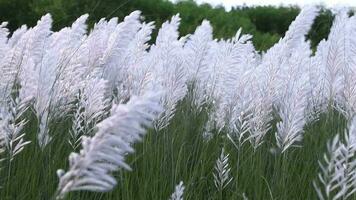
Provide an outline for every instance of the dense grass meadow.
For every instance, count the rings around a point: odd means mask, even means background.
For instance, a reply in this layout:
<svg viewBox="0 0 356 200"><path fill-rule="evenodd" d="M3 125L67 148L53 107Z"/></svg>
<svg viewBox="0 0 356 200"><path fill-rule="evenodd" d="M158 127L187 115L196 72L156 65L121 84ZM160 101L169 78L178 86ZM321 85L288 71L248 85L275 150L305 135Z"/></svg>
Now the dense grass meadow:
<svg viewBox="0 0 356 200"><path fill-rule="evenodd" d="M213 27L206 19L189 35L179 34L181 16L177 14L157 28L153 22L145 21L140 11L135 11L122 19L115 18L101 19L89 30L87 24L88 14L82 15L70 26L57 31L52 30L52 15L46 14L32 27L22 26L13 32L8 30L6 21L0 25L0 199L8 200L13 199L121 199L126 200L149 199L168 199L172 200L193 199L270 199L274 200L305 199L355 199L356 183L356 68L356 17L346 8L335 9L335 17L328 37L322 40L316 49L312 47L307 35L321 11L318 6L306 6L291 24L283 37L267 51L257 51L252 43L253 35L246 34L239 28L231 39L213 38ZM154 42L151 37L154 30L158 32Z"/></svg>
<svg viewBox="0 0 356 200"><path fill-rule="evenodd" d="M316 193L311 183L316 178L319 168L317 160L321 159L326 149L326 143L336 133L342 133L345 126L345 119L338 114L330 113L322 116L318 122L305 128L305 137L303 141L303 148L292 149L284 154L275 154L271 152L275 146L275 140L272 134L267 136L265 144L255 151L247 145L238 151L227 138L219 135L214 136L209 142L205 142L202 136L206 119L206 114L193 112L186 98L178 107L176 115L169 126L165 130L158 132L149 130L143 141L135 146L135 153L126 158L126 162L132 167L132 171L122 171L115 173L115 177L118 181L118 185L111 191L106 193L90 192L74 192L65 199L168 199L173 191L175 186L181 179L185 185L184 199L244 199L243 193L249 199L317 199ZM52 199L58 183L58 179L55 175L57 168L68 168L67 158L71 150L63 137L63 129L67 126L63 125L57 128L55 135L59 137L55 144L49 145L45 152L39 151L32 143L23 151L12 165L11 171L2 170L2 177L10 178L3 187L0 195L6 199ZM233 179L223 192L219 192L215 186L213 174L216 160L220 154L222 146L230 156L229 162ZM36 131L32 131L32 137L32 141L36 141Z"/></svg>

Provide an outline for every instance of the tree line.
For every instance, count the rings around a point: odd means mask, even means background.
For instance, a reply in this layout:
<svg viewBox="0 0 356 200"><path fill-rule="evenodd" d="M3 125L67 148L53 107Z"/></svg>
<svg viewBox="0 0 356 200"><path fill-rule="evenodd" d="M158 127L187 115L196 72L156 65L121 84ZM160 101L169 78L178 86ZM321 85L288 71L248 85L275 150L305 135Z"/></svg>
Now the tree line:
<svg viewBox="0 0 356 200"><path fill-rule="evenodd" d="M283 7L265 6L258 6L254 7L240 6L232 8L230 11L226 11L223 6L212 7L210 4L202 4L198 5L192 0L186 0L173 3L167 0L0 0L0 20L9 22L8 28L12 31L24 24L31 26L35 25L38 19L43 15L47 13L51 13L54 20L53 25L54 31L67 26L81 15L85 13L89 13L89 25L91 26L101 18L108 18L117 17L121 20L132 11L137 10L141 10L146 21L155 21L156 27L160 27L161 24L175 14L179 12L182 19L179 32L183 35L193 33L196 27L205 19L210 21L214 29L214 36L218 38L231 38L241 26L244 33L249 33L253 35L253 42L257 50L266 50L279 40L284 34L290 24L300 12L300 8L296 6ZM316 20L308 36L313 47L322 39L328 35L333 18L332 11L322 8L319 16Z"/></svg>

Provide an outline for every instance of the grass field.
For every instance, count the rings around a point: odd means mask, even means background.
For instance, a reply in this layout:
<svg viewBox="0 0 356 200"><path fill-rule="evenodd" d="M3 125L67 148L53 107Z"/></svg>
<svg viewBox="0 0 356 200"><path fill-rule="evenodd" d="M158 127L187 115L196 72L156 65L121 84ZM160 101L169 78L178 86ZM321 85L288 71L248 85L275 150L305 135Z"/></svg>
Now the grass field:
<svg viewBox="0 0 356 200"><path fill-rule="evenodd" d="M33 28L22 27L10 36L5 23L0 26L0 101L1 199L122 199L126 200L149 199L169 199L173 200L192 199L271 199L275 200L298 199L353 199L356 186L356 120L353 116L356 110L356 41L353 37L356 32L356 17L348 15L348 9L342 9L337 12L329 37L321 42L316 51L312 51L305 37L319 11L317 7L307 7L302 10L285 35L278 43L266 52L257 52L251 42L252 36L243 34L238 29L236 36L228 40L213 40L210 22L204 20L192 35L180 37L178 32L180 17L175 15L159 29L155 44L148 45L154 24L143 22L139 11L135 11L120 22L115 18L98 22L91 31L87 31L86 20L89 15L83 15L69 27L57 32L51 32L51 15L44 15Z"/></svg>
<svg viewBox="0 0 356 200"><path fill-rule="evenodd" d="M74 192L65 199L168 199L176 184L181 180L185 183L184 198L189 199L243 199L243 193L249 199L313 199L317 198L312 182L316 180L319 169L318 162L325 152L328 140L338 133L343 133L346 126L346 119L336 112L330 112L322 115L318 121L305 127L305 137L300 148L294 148L281 155L275 147L274 128L269 132L263 145L255 150L246 142L239 151L223 133L215 134L208 142L203 136L205 123L207 119L208 111L194 112L188 99L184 99L179 105L175 116L169 126L160 132L150 129L142 142L135 145L136 152L127 157L127 163L132 167L132 171L121 171L114 174L119 183L114 190L107 193L84 192ZM52 199L58 183L55 171L59 168L67 168L67 158L71 150L69 143L65 142L68 135L63 134L70 128L68 123L53 124L54 141L43 151L39 150L35 143L31 143L17 158L10 166L4 161L4 169L12 170L2 170L2 176L6 182L1 191L3 199ZM230 154L229 162L233 179L227 187L220 193L215 187L213 173L216 160L221 152L221 148L225 149L226 153ZM36 141L37 129L32 127L33 123L28 123L27 134L29 141Z"/></svg>

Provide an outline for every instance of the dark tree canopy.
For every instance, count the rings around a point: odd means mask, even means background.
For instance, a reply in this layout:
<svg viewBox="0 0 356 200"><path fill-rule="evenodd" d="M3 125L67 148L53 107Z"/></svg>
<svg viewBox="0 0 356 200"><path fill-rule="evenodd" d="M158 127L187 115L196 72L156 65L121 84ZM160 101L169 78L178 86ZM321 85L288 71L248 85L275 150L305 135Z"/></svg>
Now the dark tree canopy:
<svg viewBox="0 0 356 200"><path fill-rule="evenodd" d="M286 7L261 6L253 7L242 6L233 8L228 12L221 6L213 7L208 4L197 5L193 0L188 0L180 1L175 4L166 0L60 0L0 0L0 21L9 21L9 27L12 31L23 24L33 26L41 16L48 12L52 14L54 20L53 29L57 30L72 23L76 18L85 13L90 14L89 24L92 25L101 18L105 18L118 17L122 19L131 12L135 10L141 10L146 21L155 21L157 28L166 20L176 13L180 13L182 20L180 31L183 36L193 32L203 19L208 19L214 27L214 36L218 38L227 38L233 36L240 27L244 30L242 31L254 35L253 41L257 49L261 50L265 50L274 44L285 32L290 24L301 10L296 6ZM327 36L333 19L332 14L329 10L322 9L320 16L317 18L309 35L314 48L319 41Z"/></svg>

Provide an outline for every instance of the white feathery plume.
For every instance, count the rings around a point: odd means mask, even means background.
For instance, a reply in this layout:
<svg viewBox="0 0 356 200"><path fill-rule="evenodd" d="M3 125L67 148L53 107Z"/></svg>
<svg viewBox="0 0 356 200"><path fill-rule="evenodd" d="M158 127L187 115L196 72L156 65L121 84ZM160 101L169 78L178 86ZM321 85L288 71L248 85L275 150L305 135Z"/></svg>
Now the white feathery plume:
<svg viewBox="0 0 356 200"><path fill-rule="evenodd" d="M181 200L185 199L183 197L185 187L184 186L182 181L180 181L180 182L175 188L174 194L173 192L171 196L169 199L170 200Z"/></svg>
<svg viewBox="0 0 356 200"><path fill-rule="evenodd" d="M182 64L176 64L173 69L167 71L165 75L164 80L163 78L163 74L161 75L162 79L163 79L160 85L163 88L165 88L165 94L161 101L164 106L164 113L163 111L157 121L155 121L155 126L156 130L160 130L166 127L174 116L176 109L177 103L184 98L187 92L186 79L185 74L181 65Z"/></svg>
<svg viewBox="0 0 356 200"><path fill-rule="evenodd" d="M166 91L162 97L161 101L164 108L164 112L162 112L158 120L155 121L155 129L160 130L167 126L174 115L177 103L184 98L187 92L187 84L186 86L187 75L184 69L182 53L183 49L184 41L179 39L178 27L180 23L180 19L179 15L175 15L168 21L162 24L162 26L159 31L155 44L151 46L150 51L142 62L143 65L147 65L143 68L150 69L150 82L147 84L148 88L162 88Z"/></svg>
<svg viewBox="0 0 356 200"><path fill-rule="evenodd" d="M41 62L45 53L46 48L46 44L51 33L51 25L52 21L51 17L48 13L38 21L36 26L27 30L26 26L22 26L21 28L17 30L9 40L10 45L12 45L13 57L11 60L16 61L11 65L17 66L21 85L20 92L21 99L26 100L32 100L37 96L37 92L39 76L38 70L40 69L42 64Z"/></svg>
<svg viewBox="0 0 356 200"><path fill-rule="evenodd" d="M141 12L139 11L134 11L124 18L123 22L119 23L112 32L109 38L108 39L108 44L102 59L103 64L108 64L111 60L109 59L114 59L114 57L123 55L125 52L125 48L128 47L131 41L135 36L135 35L140 28L141 24L139 20L140 20L140 16Z"/></svg>
<svg viewBox="0 0 356 200"><path fill-rule="evenodd" d="M19 92L20 97L20 101L27 101L35 98L38 103L37 94L39 77L38 72L41 67L46 48L46 44L49 36L51 33L50 29L52 21L51 17L48 13L38 21L36 26L32 28L27 31L23 30L20 30L19 36L14 36L19 38L12 42L13 46L10 51L5 58L4 66L7 66L4 74L10 87L7 88L12 88L12 84L15 84L15 78L18 77L20 78L19 84L21 85ZM47 104L40 102L40 103L35 104L36 111L41 113L46 109L41 109ZM52 77L49 73L46 77ZM42 123L45 119L39 119ZM47 66L45 67L52 68Z"/></svg>
<svg viewBox="0 0 356 200"><path fill-rule="evenodd" d="M143 64L144 60L148 53L147 50L149 47L148 41L151 39L151 36L154 26L152 22L145 24L143 22L141 29L137 33L134 40L130 45L131 47L130 49L131 53L130 54L132 58L130 58L130 65L128 69L128 73L129 77L124 81L128 82L125 84L129 87L129 95L140 95L144 93L147 88L149 88L149 84L151 80L151 72L147 65Z"/></svg>
<svg viewBox="0 0 356 200"><path fill-rule="evenodd" d="M19 37L18 40L21 40L17 44L13 46L9 44L13 38L7 39L7 33L8 35L7 29L3 26L7 23L3 23L0 27L2 27L0 33L0 41L2 42L1 46L0 55L2 50L6 50L6 54L2 55L0 61L1 59L0 70L0 95L1 101L5 102L14 86L18 86L20 81L18 79L24 64L25 66L27 62L27 58L30 58L31 55L26 54L26 48L30 47L28 44L32 41L29 35L30 34L25 35L26 32L23 33L22 36L17 36L18 32L16 30L13 36L14 38Z"/></svg>
<svg viewBox="0 0 356 200"><path fill-rule="evenodd" d="M282 39L286 44L287 48L291 50L295 47L299 46L301 41L305 40L305 37L308 33L311 28L313 23L319 12L319 8L316 7L318 6L312 5L310 6L306 6L302 8L300 12L296 18L291 24L288 29L288 30L285 34L284 38Z"/></svg>
<svg viewBox="0 0 356 200"><path fill-rule="evenodd" d="M18 43L19 46L25 40L25 50L30 47L38 50L25 54L26 62L24 62L27 68L22 70L20 75L21 79L21 83L20 96L24 99L34 99L34 108L39 122L38 143L43 148L48 144L50 140L48 124L52 119L64 116L70 109L70 103L74 100L76 92L82 87L84 77L83 76L85 69L84 65L82 64L83 58L75 53L80 54L80 46L85 37L86 29L85 21L89 15L83 15L74 22L71 28L64 28L58 32L51 33L50 29L52 21L50 15L44 15L35 27L26 32Z"/></svg>
<svg viewBox="0 0 356 200"><path fill-rule="evenodd" d="M73 115L72 126L70 132L69 130L70 137L68 141L68 142L74 151L75 150L80 146L81 142L81 136L85 134L84 116L83 112L84 112L83 104L80 102L84 101L81 99L83 98L81 94L78 94L77 97L77 101L75 104L75 110Z"/></svg>
<svg viewBox="0 0 356 200"><path fill-rule="evenodd" d="M310 29L312 24L318 13L317 7L313 6L308 6L303 8L299 14L290 26L284 37L276 44L267 51L262 57L262 62L258 67L260 90L266 93L265 97L270 102L274 103L278 98L277 94L278 88L278 76L283 65L287 65L287 60L292 56L294 51L298 48L299 45L304 43L306 35Z"/></svg>
<svg viewBox="0 0 356 200"><path fill-rule="evenodd" d="M47 43L47 39L52 32L51 30L52 24L52 18L50 14L45 14L47 15L42 16L40 20L38 21L36 26L30 29L25 34L22 38L23 39L25 44L24 55L31 57L36 66L41 65L40 63L42 59L46 47L45 43Z"/></svg>
<svg viewBox="0 0 356 200"><path fill-rule="evenodd" d="M150 38L151 40L151 35L155 26L154 27L154 22L150 22L148 23L142 23L139 30L135 35L133 39L130 43L128 48L127 51L125 59L127 59L128 65L132 66L138 63L137 62L141 61L142 57L146 55L147 53L147 49L150 47L149 42Z"/></svg>
<svg viewBox="0 0 356 200"><path fill-rule="evenodd" d="M86 46L82 44L86 42L86 28L87 30L86 20L89 15L85 14L78 18L69 29L65 28L58 32L51 35L50 40L50 48L57 52L58 62L53 64L54 72L56 77L51 85L52 89L50 94L51 110L54 111L55 117L59 117L70 110L69 105L74 99L79 89L83 87L84 81L87 76L87 67L86 65L88 58L82 53ZM58 109L54 109L55 106Z"/></svg>
<svg viewBox="0 0 356 200"><path fill-rule="evenodd" d="M304 120L307 104L307 97L306 78L304 74L305 65L310 61L308 59L310 51L305 42L305 36L308 32L319 10L314 6L303 8L300 13L292 23L286 33L285 37L281 39L278 43L268 50L262 57L262 62L256 70L257 76L259 80L259 90L267 103L266 107L266 111L272 111L272 107L277 108L282 121L277 124L277 132L276 134L277 144L283 152L296 142L301 141L305 119Z"/></svg>
<svg viewBox="0 0 356 200"><path fill-rule="evenodd" d="M25 34L28 30L26 25L22 25L21 27L14 31L11 37L10 39L9 37L8 43L10 47L14 47Z"/></svg>
<svg viewBox="0 0 356 200"><path fill-rule="evenodd" d="M324 75L323 79L325 83L325 95L329 102L329 104L333 106L337 100L339 100L344 87L344 79L343 72L345 68L345 56L346 50L345 46L346 30L346 25L348 17L347 14L347 10L342 10L336 14L335 19L331 28L330 33L326 42L321 43L317 50L322 52L316 54L320 56L322 62L320 67L323 71L322 74Z"/></svg>
<svg viewBox="0 0 356 200"><path fill-rule="evenodd" d="M217 158L216 164L214 168L215 170L213 175L214 177L214 183L218 191L222 191L232 180L232 178L230 175L229 159L229 154L225 155L224 149L222 149L221 153L218 159Z"/></svg>
<svg viewBox="0 0 356 200"><path fill-rule="evenodd" d="M241 146L249 139L252 140L252 136L248 136L248 134L251 130L250 122L252 117L251 114L252 113L247 113L241 112L241 113L233 117L235 118L233 122L230 126L230 129L227 135L228 138L237 149L238 150L240 150Z"/></svg>
<svg viewBox="0 0 356 200"><path fill-rule="evenodd" d="M325 78L324 71L323 67L319 67L322 65L322 57L320 54L325 53L321 50L325 44L325 40L322 40L319 44L316 51L315 55L310 58L310 62L307 65L307 89L308 94L307 117L307 122L309 123L315 121L319 117L320 113L326 112L328 104L328 98L325 92Z"/></svg>
<svg viewBox="0 0 356 200"><path fill-rule="evenodd" d="M3 107L1 107L0 114L0 131L5 137L4 143L6 151L8 155L7 158L11 162L17 154L19 154L30 141L25 141L24 137L25 135L24 131L24 127L27 122L25 119L21 119L23 114L27 109L27 105L22 103L18 99L12 100L14 99L9 98L8 103Z"/></svg>
<svg viewBox="0 0 356 200"><path fill-rule="evenodd" d="M5 27L7 26L7 22L4 22L0 24L0 59L1 59L6 55L4 54L8 53L9 48L10 48L8 44L8 40L9 30Z"/></svg>
<svg viewBox="0 0 356 200"><path fill-rule="evenodd" d="M51 18L50 15L43 16L38 22L37 26L33 28L28 31L22 29L26 29L26 27L22 28L14 33L12 38L4 40L2 39L3 42L8 41L9 44L2 44L2 48L6 47L8 49L6 55L2 56L2 61L0 67L0 75L1 79L0 86L0 92L4 99L11 89L15 82L16 77L21 73L22 65L26 65L28 59L30 59L34 62L39 62L42 56L44 47L43 49L44 40L50 33ZM2 37L7 34L6 31L1 31L3 32ZM4 30L4 28L1 29Z"/></svg>
<svg viewBox="0 0 356 200"><path fill-rule="evenodd" d="M108 80L111 88L115 88L121 86L121 82L126 78L127 72L127 66L125 63L128 54L127 48L129 48L130 44L141 27L140 18L141 11L134 11L129 15L125 17L123 22L119 23L111 34L108 40L107 46L101 59L101 63L103 67L104 73L104 78Z"/></svg>
<svg viewBox="0 0 356 200"><path fill-rule="evenodd" d="M0 129L2 136L3 134L5 148L8 155L7 157L11 163L13 158L24 149L24 148L29 142L24 140L25 133L23 133L23 128L26 123L26 120L21 119L22 115L26 110L27 106L23 100L12 95L17 91L12 87L17 86L18 82L17 77L21 69L21 64L23 61L23 44L19 45L19 47L11 47L8 43L8 31L5 27L7 23L2 23L0 26L0 47L1 45L0 54L1 58L0 71L0 118ZM3 52L4 49L7 52Z"/></svg>
<svg viewBox="0 0 356 200"><path fill-rule="evenodd" d="M70 132L70 136L69 143L73 149L77 149L77 148L81 143L81 137L84 135L89 136L93 135L93 129L96 125L107 113L108 108L110 104L109 99L107 96L107 81L94 77L87 80L83 89L81 89L77 95L72 127Z"/></svg>
<svg viewBox="0 0 356 200"><path fill-rule="evenodd" d="M0 69L0 102L5 101L3 100L7 98L13 85L15 80L15 74L17 73L16 68L17 67L13 65L12 55L15 54L8 44L8 38L9 32L7 28L6 29L7 23L8 22L4 22L0 24L0 62L1 60Z"/></svg>
<svg viewBox="0 0 356 200"><path fill-rule="evenodd" d="M210 59L208 55L211 45L213 41L213 37L212 33L213 31L209 21L204 20L200 26L196 28L195 32L188 38L187 42L184 47L185 63L188 74L187 81L193 85L191 102L192 100L192 106L199 111L204 103L208 100L204 90L205 86L203 81L205 81L198 77L202 77L205 75L201 73L207 72L207 68L209 67L209 63ZM209 76L206 73L205 76Z"/></svg>
<svg viewBox="0 0 356 200"><path fill-rule="evenodd" d="M210 44L213 40L212 31L213 33L212 27L209 21L205 20L204 19L200 26L197 27L194 33L190 36L189 37L184 47L184 49L186 56L186 61L187 69L185 69L189 71L189 76L188 80L191 81L199 81L195 79L198 77L197 76L200 72L201 67L202 68L207 67L208 62L206 61L210 58L207 57L208 51L210 47Z"/></svg>
<svg viewBox="0 0 356 200"><path fill-rule="evenodd" d="M155 45L159 47L163 48L163 46L170 47L176 47L171 45L169 42L176 43L181 43L181 41L178 41L179 34L178 30L180 23L181 19L178 13L177 15L172 16L171 20L163 23L161 28L160 28L157 36Z"/></svg>
<svg viewBox="0 0 356 200"><path fill-rule="evenodd" d="M141 140L145 133L144 127L150 126L153 120L161 110L159 103L160 96L156 94L150 93L141 97L132 97L128 103L124 105L114 105L111 112L111 116L97 124L98 132L92 137L83 137L82 147L84 148L78 153L71 153L69 157L69 169L66 173L62 170L58 170L59 182L57 193L57 198L63 198L66 193L79 190L85 190L102 192L110 190L117 184L111 173L121 168L130 170L130 166L125 161L125 156L129 153L134 153L132 145Z"/></svg>
<svg viewBox="0 0 356 200"><path fill-rule="evenodd" d="M231 102L234 104L241 102L241 105L238 105L238 114L241 110L245 112L244 107L248 105L251 98L251 93L250 89L252 80L251 74L252 70L255 66L255 50L252 43L251 39L251 35L241 35L241 29L239 29L236 34L232 41L228 41L227 46L226 46L228 54L230 61L225 61L228 66L223 66L222 71L223 69L222 75L217 82L215 92L222 90L224 97L223 101L227 102Z"/></svg>
<svg viewBox="0 0 356 200"><path fill-rule="evenodd" d="M340 153L340 146L339 135L336 135L334 139L328 144L328 154L324 156L324 160L322 161L326 164L324 164L320 161L319 160L319 164L321 171L322 172L318 174L318 180L321 184L320 188L314 180L313 184L315 189L319 198L319 199L324 200L329 199L332 193L339 189L338 186L338 179L340 179L342 174L343 174L342 168L340 168L341 162L340 164L338 156ZM336 199L338 198L334 198L332 199Z"/></svg>
<svg viewBox="0 0 356 200"><path fill-rule="evenodd" d="M218 130L223 130L225 127L228 132L229 137L234 144L243 144L242 140L246 141L246 137L249 130L248 121L251 116L252 103L253 97L251 89L252 83L253 82L252 75L256 62L255 50L250 40L252 36L248 35L242 35L240 28L232 40L215 42L210 45L212 45L209 52L210 63L207 68L202 69L198 78L203 87L206 98L211 100L213 103L213 111L212 115Z"/></svg>
<svg viewBox="0 0 356 200"><path fill-rule="evenodd" d="M250 116L248 120L248 124L250 135L248 138L254 149L257 149L263 142L264 137L271 128L271 124L269 123L273 120L272 113L272 103L271 98L266 97L266 93L260 90L258 81L253 81L250 90L253 94L253 98L251 102ZM258 75L255 71L251 76L252 80L257 80Z"/></svg>
<svg viewBox="0 0 356 200"><path fill-rule="evenodd" d="M83 95L84 99L82 99L82 103L84 108L84 113L86 124L89 128L89 125L93 126L97 125L95 124L106 115L107 109L109 106L109 100L107 96L107 81L103 79L95 78L91 78L86 84L85 88L83 90ZM89 135L93 132L90 128L88 131Z"/></svg>
<svg viewBox="0 0 356 200"><path fill-rule="evenodd" d="M278 111L281 121L277 123L277 130L276 134L277 146L280 148L282 152L286 151L289 147L294 146L299 146L295 143L301 142L304 130L303 129L306 122L305 115L306 106L307 106L306 92L304 88L291 88L291 93L285 95L281 102L281 105Z"/></svg>
<svg viewBox="0 0 356 200"><path fill-rule="evenodd" d="M343 34L344 41L338 45L342 45L344 53L343 55L346 57L343 58L344 65L341 70L342 70L342 74L344 83L343 88L341 94L337 100L337 106L338 110L344 114L346 118L351 119L356 111L356 83L355 79L356 71L356 41L354 35L356 32L356 17L352 15L352 17L344 19L346 21L345 28Z"/></svg>
<svg viewBox="0 0 356 200"><path fill-rule="evenodd" d="M136 33L134 38L131 41L128 47L122 60L121 65L125 70L126 76L123 76L122 80L120 80L121 83L118 87L118 92L117 97L119 101L124 102L132 95L139 95L145 92L147 88L148 81L150 77L149 71L143 63L145 56L147 56L147 50L149 47L148 43L151 38L151 35L154 28L154 22L148 23L142 23L140 30Z"/></svg>
<svg viewBox="0 0 356 200"><path fill-rule="evenodd" d="M118 22L118 18L113 18L108 21L106 21L102 19L97 23L96 23L88 36L85 40L85 41L82 45L83 49L81 52L86 59L87 59L86 64L89 72L96 71L98 72L98 76L101 77L103 73L103 70L101 66L102 62L101 61L107 48L109 39L111 35L114 31L117 26Z"/></svg>
<svg viewBox="0 0 356 200"><path fill-rule="evenodd" d="M356 192L356 158L355 160L356 152L356 118L354 118L350 121L349 125L349 129L345 131L344 143L341 147L341 157L343 158L343 162L344 162L341 167L345 168L344 169L344 173L343 177L342 190L346 192L342 195L345 199L352 195L352 194Z"/></svg>
<svg viewBox="0 0 356 200"><path fill-rule="evenodd" d="M274 104L282 121L277 123L277 131L276 133L277 145L281 150L283 152L291 146L296 146L296 144L302 140L303 129L306 122L306 113L308 96L307 89L307 78L304 72L309 62L310 50L308 43L302 43L297 47L295 51L287 61L285 66L281 67L278 81L277 94L280 100Z"/></svg>

